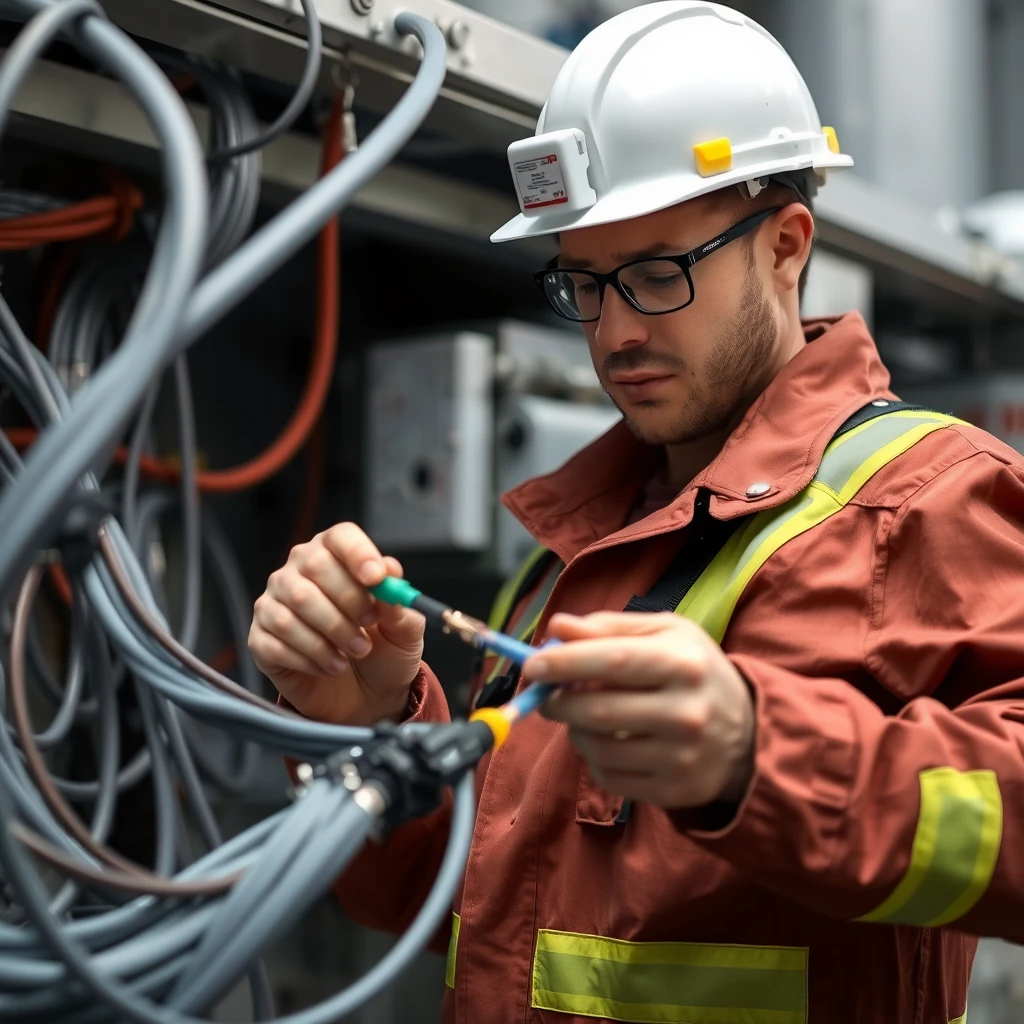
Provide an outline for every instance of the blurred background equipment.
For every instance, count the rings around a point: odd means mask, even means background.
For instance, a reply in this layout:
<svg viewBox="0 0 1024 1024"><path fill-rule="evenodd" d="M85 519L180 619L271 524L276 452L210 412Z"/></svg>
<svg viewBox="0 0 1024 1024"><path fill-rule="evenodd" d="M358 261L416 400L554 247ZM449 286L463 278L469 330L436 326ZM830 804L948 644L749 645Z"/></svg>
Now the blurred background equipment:
<svg viewBox="0 0 1024 1024"><path fill-rule="evenodd" d="M139 397L67 483L77 501L111 523L105 558L90 569L76 562L72 537L46 533L33 567L16 565L20 595L0 612L5 727L0 728L0 783L43 838L78 871L45 873L51 904L72 935L135 986L233 1021L310 1008L364 977L395 943L345 920L333 900L308 889L309 870L287 872L302 921L263 922L265 974L238 966L256 953L225 927L260 901L209 893L185 911L173 900L133 905L130 894L173 872L204 886L259 858L285 871L278 844L337 816L316 856L343 853L369 823L325 784L293 804L279 749L319 753L352 737L282 722L244 644L254 600L291 545L338 520L358 519L401 556L408 577L441 600L479 617L530 539L497 500L501 490L555 467L616 420L580 334L551 314L529 276L555 252L552 238L493 247L487 236L519 210L508 179L507 145L530 134L565 53L599 22L635 4L622 0L352 0L102 0L109 19L162 82L184 104L177 129L195 127L209 157L144 110L96 29L75 24L33 63L10 100L0 153L0 379L0 500L24 494L22 473L93 385L140 348L139 319L161 298L163 314L143 324L165 346L147 374L127 377L107 406ZM997 0L734 0L786 46L857 168L832 177L815 201L819 237L804 302L807 316L860 310L874 329L900 395L974 420L1017 448L1024 439L1024 2ZM0 894L0 1017L62 1020L68 993L47 946L19 947L26 910L6 887ZM969 1003L971 1024L1015 1024L1024 1017L1019 949L982 942ZM435 1021L445 964L426 954L349 1018L368 1024ZM415 11L435 24L447 50L430 93L387 155L373 148L421 65L422 45L395 27L399 10ZM454 640L429 634L426 652L457 709L464 701L473 657ZM340 163L355 190L338 220L341 192L306 222L301 244L284 226ZM9 57L26 19L48 7L44 0L3 0L0 27ZM118 891L96 884L88 870L127 873L111 857L145 868ZM39 530L5 501L2 532ZM56 809L63 798L85 831L70 841ZM208 226L192 239L177 216L186 208ZM181 242L174 267L160 256L173 229ZM254 253L274 268L256 282ZM212 935L225 941L204 970ZM39 802L48 773L58 796ZM63 434L79 459L87 444ZM164 630L162 647L140 614Z"/></svg>
<svg viewBox="0 0 1024 1024"><path fill-rule="evenodd" d="M534 545L529 533L495 498L528 478L553 471L620 418L601 388L584 339L578 333L507 319L442 336L398 340L374 347L369 354L366 430L369 441L366 510L361 520L378 543L398 553L452 550L479 553L487 572L503 576L514 571Z"/></svg>

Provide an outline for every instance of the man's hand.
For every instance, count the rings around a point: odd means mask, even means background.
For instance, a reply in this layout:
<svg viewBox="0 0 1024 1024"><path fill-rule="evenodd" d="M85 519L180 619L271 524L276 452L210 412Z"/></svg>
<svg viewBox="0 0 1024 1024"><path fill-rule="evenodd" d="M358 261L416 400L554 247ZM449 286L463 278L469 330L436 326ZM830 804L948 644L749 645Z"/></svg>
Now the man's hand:
<svg viewBox="0 0 1024 1024"><path fill-rule="evenodd" d="M531 680L570 684L552 696L541 710L546 717L569 724L571 740L587 761L595 781L607 791L666 808L698 807L719 800L740 802L752 775L755 717L752 694L746 682L719 647L699 626L675 614L601 612L584 617L559 614L551 619L550 636L567 642L531 657L524 665L524 676Z"/></svg>
<svg viewBox="0 0 1024 1024"><path fill-rule="evenodd" d="M340 523L291 550L287 563L270 576L265 593L256 601L248 645L257 666L298 711L309 718L337 724L370 725L385 718L400 719L408 702L410 687L419 670L425 626L424 616L417 612L376 602L367 589L380 583L387 575L402 576L402 567L395 559L383 556L364 532L354 523Z"/></svg>

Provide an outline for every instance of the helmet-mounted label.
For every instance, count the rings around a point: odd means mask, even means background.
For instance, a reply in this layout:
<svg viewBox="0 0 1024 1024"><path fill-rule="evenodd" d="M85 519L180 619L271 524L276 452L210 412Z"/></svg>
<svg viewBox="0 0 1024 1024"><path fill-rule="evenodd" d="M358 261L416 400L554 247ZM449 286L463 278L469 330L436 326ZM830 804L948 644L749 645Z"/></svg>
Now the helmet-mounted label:
<svg viewBox="0 0 1024 1024"><path fill-rule="evenodd" d="M590 161L583 132L577 129L565 129L518 141L510 146L508 152L510 167L523 215L532 216L545 212L577 211L588 208L596 202L596 194L590 185L587 173Z"/></svg>

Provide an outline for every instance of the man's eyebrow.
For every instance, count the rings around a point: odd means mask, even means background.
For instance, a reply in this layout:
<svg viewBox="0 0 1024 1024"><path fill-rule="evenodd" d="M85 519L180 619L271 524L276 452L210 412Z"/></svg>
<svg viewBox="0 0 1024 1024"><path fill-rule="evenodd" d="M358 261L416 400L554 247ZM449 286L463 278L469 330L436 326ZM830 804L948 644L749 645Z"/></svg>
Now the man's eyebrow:
<svg viewBox="0 0 1024 1024"><path fill-rule="evenodd" d="M611 258L619 265L638 260L655 258L669 254L678 255L685 251L678 244L665 242L629 252L620 252L612 254ZM591 269L594 265L592 261L581 258L564 257L558 260L558 267L570 269Z"/></svg>

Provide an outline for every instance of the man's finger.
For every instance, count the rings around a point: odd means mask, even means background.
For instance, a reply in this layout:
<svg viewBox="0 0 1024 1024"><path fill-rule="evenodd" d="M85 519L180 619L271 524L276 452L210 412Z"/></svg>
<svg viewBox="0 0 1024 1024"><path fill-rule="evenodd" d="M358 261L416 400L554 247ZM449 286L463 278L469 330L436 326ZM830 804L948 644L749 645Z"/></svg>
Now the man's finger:
<svg viewBox="0 0 1024 1024"><path fill-rule="evenodd" d="M626 797L638 803L645 803L657 806L668 806L665 801L666 789L665 780L659 776L617 772L592 772L601 788L611 794ZM674 801L672 806L676 806L678 802Z"/></svg>
<svg viewBox="0 0 1024 1024"><path fill-rule="evenodd" d="M628 738L619 739L605 735L572 728L569 732L571 741L584 755L589 764L600 766L602 770L625 771L651 775L664 773L671 770L676 761L675 752L680 745L669 740L646 736L632 735Z"/></svg>
<svg viewBox="0 0 1024 1024"><path fill-rule="evenodd" d="M665 782L657 776L638 772L618 771L603 771L599 768L591 768L590 774L594 776L594 781L606 792L619 797L628 797L633 800L656 805L664 792Z"/></svg>
<svg viewBox="0 0 1024 1024"><path fill-rule="evenodd" d="M680 638L671 643L658 643L647 636L618 636L593 639L579 639L545 649L527 660L522 669L526 679L562 683L586 680L594 680L642 687L680 685L700 678L706 669L706 655L697 643Z"/></svg>
<svg viewBox="0 0 1024 1024"><path fill-rule="evenodd" d="M669 612L656 613L622 612L607 611L578 616L562 613L552 616L549 626L550 635L562 640L595 638L603 636L631 636L656 635L672 630L686 631L700 629L688 620Z"/></svg>
<svg viewBox="0 0 1024 1024"><path fill-rule="evenodd" d="M704 726L706 718L703 701L685 699L686 695L675 691L660 691L644 693L602 692L575 693L570 689L553 694L541 708L541 713L551 720L564 722L571 727L609 736L623 732L644 736L679 738L698 734Z"/></svg>

